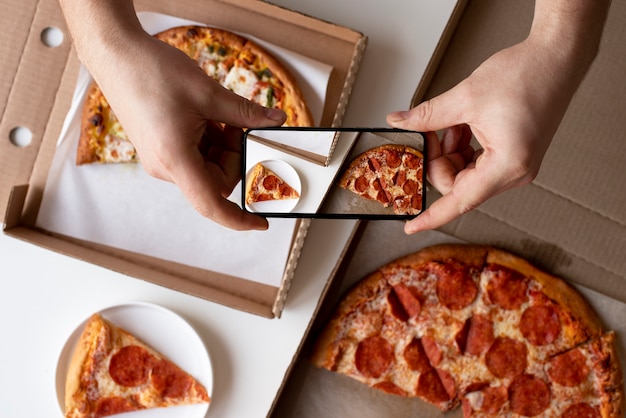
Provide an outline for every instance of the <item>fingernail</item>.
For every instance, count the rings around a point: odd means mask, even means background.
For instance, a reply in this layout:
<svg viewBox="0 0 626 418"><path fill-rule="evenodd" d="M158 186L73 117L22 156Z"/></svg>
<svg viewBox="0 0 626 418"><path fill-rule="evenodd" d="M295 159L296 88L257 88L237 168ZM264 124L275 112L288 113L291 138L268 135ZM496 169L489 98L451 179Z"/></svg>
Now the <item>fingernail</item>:
<svg viewBox="0 0 626 418"><path fill-rule="evenodd" d="M265 111L265 116L270 119L276 121L282 121L286 118L286 114L282 110L275 108L265 108L264 113Z"/></svg>
<svg viewBox="0 0 626 418"><path fill-rule="evenodd" d="M399 112L394 112L390 114L389 115L389 120L393 122L399 122L403 121L407 119L409 115L409 111L397 111Z"/></svg>

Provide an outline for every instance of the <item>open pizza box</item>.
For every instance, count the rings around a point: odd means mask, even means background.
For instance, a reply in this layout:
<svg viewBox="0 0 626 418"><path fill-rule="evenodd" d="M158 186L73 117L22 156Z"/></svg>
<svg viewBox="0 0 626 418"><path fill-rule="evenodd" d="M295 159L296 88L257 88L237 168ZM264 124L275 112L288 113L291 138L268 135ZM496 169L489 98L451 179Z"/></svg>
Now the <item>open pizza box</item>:
<svg viewBox="0 0 626 418"><path fill-rule="evenodd" d="M405 236L402 222L386 221L362 223L334 280L330 285L298 359L274 410L274 416L316 417L321 416L361 417L398 416L443 417L437 408L416 399L406 399L376 391L349 378L314 367L306 359L315 338L346 290L369 273L388 262L427 246L442 243L469 243L493 245L524 257L539 267L566 280L579 290L599 315L606 329L615 330L623 369L626 365L626 204L626 178L624 166L626 124L623 113L626 108L626 79L623 74L626 63L626 52L623 42L626 32L626 3L612 2L599 54L567 112L535 181L530 185L503 193L452 223L438 230ZM533 2L482 0L466 2L465 7L458 8L424 77L419 80L411 106L451 88L494 52L522 40L527 33L533 14ZM428 196L429 203L439 196L431 187ZM461 417L461 410L456 410L445 417Z"/></svg>
<svg viewBox="0 0 626 418"><path fill-rule="evenodd" d="M13 33L12 43L2 44L3 71L0 75L1 92L0 103L0 135L11 140L0 142L0 206L4 214L4 234L163 286L268 318L279 318L311 221L287 219L272 220L268 232L235 233L203 219L193 211L173 185L149 178L139 164L88 167L83 171L102 172L83 176L70 162L76 153L71 133L76 125L76 114L80 112L81 85L89 75L81 66L72 48L60 8L56 0L32 0L4 6L2 26ZM154 32L181 24L198 23L226 29L253 38L281 59L298 79L318 126L340 126L366 44L367 38L359 32L263 2L251 0L215 0L204 2L135 1L135 5L145 29ZM322 164L332 150L332 140L325 155L319 157ZM311 81L309 70L320 76Z"/></svg>

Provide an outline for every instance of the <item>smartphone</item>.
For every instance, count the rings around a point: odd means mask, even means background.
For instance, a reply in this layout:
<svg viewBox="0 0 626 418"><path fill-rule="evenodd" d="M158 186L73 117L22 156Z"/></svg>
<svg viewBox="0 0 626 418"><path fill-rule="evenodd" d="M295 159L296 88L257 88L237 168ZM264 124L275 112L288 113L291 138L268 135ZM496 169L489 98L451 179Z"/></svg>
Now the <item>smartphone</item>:
<svg viewBox="0 0 626 418"><path fill-rule="evenodd" d="M423 211L425 204L426 141L423 133L389 128L301 128L281 127L275 128L249 129L244 135L241 205L246 211L266 217L301 218L378 219L412 219Z"/></svg>

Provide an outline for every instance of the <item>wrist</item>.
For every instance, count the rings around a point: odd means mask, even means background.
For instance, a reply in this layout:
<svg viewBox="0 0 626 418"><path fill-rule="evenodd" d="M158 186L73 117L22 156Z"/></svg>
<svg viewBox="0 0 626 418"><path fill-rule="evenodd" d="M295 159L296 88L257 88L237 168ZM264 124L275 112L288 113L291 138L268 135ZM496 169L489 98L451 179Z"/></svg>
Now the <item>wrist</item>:
<svg viewBox="0 0 626 418"><path fill-rule="evenodd" d="M550 53L554 61L559 62L566 68L582 70L583 75L597 55L610 0L536 0L535 14L528 39L535 47Z"/></svg>

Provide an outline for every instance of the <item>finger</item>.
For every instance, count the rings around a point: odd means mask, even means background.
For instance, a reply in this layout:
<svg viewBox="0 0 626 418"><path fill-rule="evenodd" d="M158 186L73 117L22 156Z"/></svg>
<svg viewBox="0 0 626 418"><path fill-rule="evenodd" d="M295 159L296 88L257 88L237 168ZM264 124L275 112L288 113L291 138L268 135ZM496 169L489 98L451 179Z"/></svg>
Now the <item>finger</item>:
<svg viewBox="0 0 626 418"><path fill-rule="evenodd" d="M442 137L441 144L442 154L447 158L457 171L461 171L467 164L471 162L474 154L474 149L470 146L471 136L471 132L469 128L465 129L466 125L459 125L445 129Z"/></svg>
<svg viewBox="0 0 626 418"><path fill-rule="evenodd" d="M217 120L236 127L256 127L275 126L282 125L286 120L286 114L282 110L274 108L267 108L244 98L215 83L213 86L213 91L204 110L204 116L211 120Z"/></svg>
<svg viewBox="0 0 626 418"><path fill-rule="evenodd" d="M408 111L393 112L387 115L387 122L391 127L421 131L435 131L463 123L463 102L459 96L459 87L455 87L429 100L423 102Z"/></svg>
<svg viewBox="0 0 626 418"><path fill-rule="evenodd" d="M462 215L474 209L491 197L512 187L513 184L500 179L496 174L499 166L486 161L481 166L467 168L457 174L453 184L440 199L436 200L429 208L417 217L405 224L405 232L410 234L420 231L438 228L452 221Z"/></svg>
<svg viewBox="0 0 626 418"><path fill-rule="evenodd" d="M226 188L223 193L224 197L229 196L234 188L241 179L242 177L242 157L240 153L227 150L224 150L220 157L219 164L224 176L224 181Z"/></svg>
<svg viewBox="0 0 626 418"><path fill-rule="evenodd" d="M216 164L205 165L203 160L198 153L190 153L184 158L180 158L187 163L177 165L171 176L187 199L200 214L226 227L236 230L263 230L268 228L267 220L263 218L244 211L236 204L224 198L224 194L227 187L224 183L224 174Z"/></svg>

